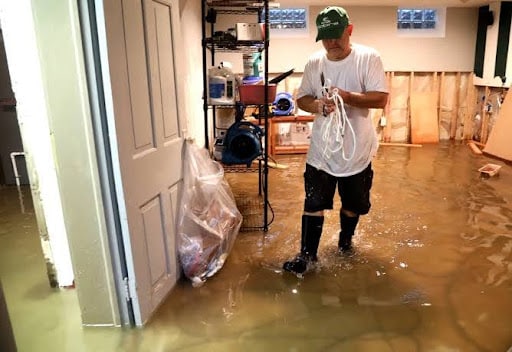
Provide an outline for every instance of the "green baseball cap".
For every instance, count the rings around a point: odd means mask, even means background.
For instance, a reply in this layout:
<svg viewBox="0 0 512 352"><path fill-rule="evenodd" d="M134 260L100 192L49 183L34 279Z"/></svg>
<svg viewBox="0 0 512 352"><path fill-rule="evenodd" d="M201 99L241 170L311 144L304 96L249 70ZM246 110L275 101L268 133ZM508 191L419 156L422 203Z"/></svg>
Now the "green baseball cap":
<svg viewBox="0 0 512 352"><path fill-rule="evenodd" d="M333 6L328 6L319 13L316 19L316 24L318 32L317 34L316 41L324 39L335 39L340 38L344 31L347 27L349 23L349 18L346 10L341 7Z"/></svg>

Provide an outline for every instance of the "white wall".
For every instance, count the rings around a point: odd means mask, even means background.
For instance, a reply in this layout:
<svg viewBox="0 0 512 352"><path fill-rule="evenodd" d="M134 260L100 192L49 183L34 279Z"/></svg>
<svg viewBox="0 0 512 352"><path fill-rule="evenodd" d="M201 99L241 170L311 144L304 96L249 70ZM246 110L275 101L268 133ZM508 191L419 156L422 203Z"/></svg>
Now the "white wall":
<svg viewBox="0 0 512 352"><path fill-rule="evenodd" d="M490 11L493 11L494 20L493 24L487 27L485 52L484 59L484 66L483 77L475 77L474 82L475 85L497 87L501 87L504 85L499 77L495 77L496 55L497 54L501 6L502 2L494 2L489 5ZM507 78L505 84L506 87L510 87L512 83L512 46L509 45L507 59L507 63L505 75ZM512 38L512 32L509 37Z"/></svg>
<svg viewBox="0 0 512 352"><path fill-rule="evenodd" d="M60 196L53 142L55 137L50 125L50 111L46 97L46 83L41 67L42 62L38 54L41 35L36 28L31 0L0 3L0 18L13 90L17 101L17 115L29 172L32 195L44 255L49 267L54 266L56 273L56 284L63 286L73 286L74 276L66 230L64 222L63 208ZM61 49L59 57L71 60ZM66 101L67 95L60 98ZM59 92L64 93L65 89Z"/></svg>
<svg viewBox="0 0 512 352"><path fill-rule="evenodd" d="M478 8L448 8L446 16L446 34L444 38L417 38L399 37L396 33L396 7L387 6L377 7L347 6L347 10L354 26L352 41L375 47L380 51L387 71L417 71L429 72L454 71L469 72L473 70L474 56L477 30ZM315 43L316 30L315 23L316 15L324 6L313 6L309 8L310 22L310 32L308 37L275 38L271 37L269 55L270 72L283 72L295 67L296 72L301 72L309 55L322 48L321 43ZM237 73L242 71L242 54L218 55L219 62L225 59L232 62ZM217 27L222 30L232 25L236 18L219 17Z"/></svg>
<svg viewBox="0 0 512 352"><path fill-rule="evenodd" d="M390 7L376 8L373 12L361 7L349 9L354 25L353 40L377 48L383 57L384 64L386 71L446 71L473 71L477 28L478 8L448 8L446 15L446 30L444 38L423 38L399 37L396 33L396 7Z"/></svg>
<svg viewBox="0 0 512 352"><path fill-rule="evenodd" d="M347 6L346 8L354 24L353 41L372 46L380 51L386 71L444 72L473 72L478 15L478 8L448 8L446 15L446 34L444 38L415 38L399 37L396 33L396 7L392 6L371 7ZM201 10L200 1L190 0L182 0L182 32L186 41L186 59L188 66L184 79L187 83L187 115L189 119L189 135L194 136L201 146L203 142L204 131L202 101L202 61L201 38ZM270 73L280 73L295 67L295 72L301 73L308 56L317 50L322 49L321 43L315 43L316 30L315 25L316 15L324 6L311 6L310 10L310 32L307 36L286 38L271 37L269 55ZM215 30L225 30L238 22L255 22L255 16L242 16L218 15ZM242 53L220 53L215 56L216 65L224 60L229 61L234 65L235 72L243 72ZM209 61L211 52L207 51Z"/></svg>
<svg viewBox="0 0 512 352"><path fill-rule="evenodd" d="M202 38L201 29L201 2L196 0L187 0L180 3L181 11L181 32L184 39L184 51L186 68L178 73L185 82L185 112L188 123L187 127L186 137L195 138L198 145L204 145L204 127L202 91L203 90L202 83L203 78L202 71L202 53L201 42Z"/></svg>

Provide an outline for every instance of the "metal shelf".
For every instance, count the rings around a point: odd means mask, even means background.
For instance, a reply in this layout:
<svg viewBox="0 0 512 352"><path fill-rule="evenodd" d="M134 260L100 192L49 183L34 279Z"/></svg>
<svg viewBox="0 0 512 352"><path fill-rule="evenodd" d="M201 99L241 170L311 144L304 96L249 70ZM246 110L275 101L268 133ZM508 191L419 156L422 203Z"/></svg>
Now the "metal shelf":
<svg viewBox="0 0 512 352"><path fill-rule="evenodd" d="M212 51L223 52L230 52L249 53L260 52L264 50L265 46L265 41L235 41L225 40L213 38L207 38L203 41L203 45L207 48Z"/></svg>
<svg viewBox="0 0 512 352"><path fill-rule="evenodd" d="M244 10L252 14L255 11L263 10L265 5L265 1L258 1L236 0L211 0L206 2L208 7L218 9L226 8L224 11L231 11L227 8L232 8L232 11L236 11L237 14Z"/></svg>
<svg viewBox="0 0 512 352"><path fill-rule="evenodd" d="M259 166L253 164L250 166L243 164L228 165L221 163L223 167L225 173L257 173L261 171L261 167L257 167Z"/></svg>
<svg viewBox="0 0 512 352"><path fill-rule="evenodd" d="M269 0L259 1L215 0L202 0L202 26L203 88L204 93L203 103L205 130L205 146L209 151L211 147L209 139L210 127L208 110L213 110L213 131L215 137L216 121L216 109L235 107L235 105L224 105L208 104L206 95L207 87L208 62L213 65L215 53L230 52L243 54L248 53L262 52L265 57L264 82L268 85L269 10ZM262 139L263 155L250 165L223 165L225 173L256 173L258 180L257 195L238 197L237 202L241 208L244 221L242 228L267 231L269 226L273 220L273 213L268 198L268 120L271 116L267 108L260 118L260 124L262 118L264 123L264 133ZM265 34L263 40L255 41L241 41L226 35L214 36L215 30L215 16L222 14L250 14L259 17L262 12L265 16L264 22ZM265 103L253 106L264 106L271 103L265 89ZM209 33L214 37L206 37L207 33L206 28L207 23L209 27ZM271 212L272 218L268 219ZM207 51L209 51L209 59Z"/></svg>

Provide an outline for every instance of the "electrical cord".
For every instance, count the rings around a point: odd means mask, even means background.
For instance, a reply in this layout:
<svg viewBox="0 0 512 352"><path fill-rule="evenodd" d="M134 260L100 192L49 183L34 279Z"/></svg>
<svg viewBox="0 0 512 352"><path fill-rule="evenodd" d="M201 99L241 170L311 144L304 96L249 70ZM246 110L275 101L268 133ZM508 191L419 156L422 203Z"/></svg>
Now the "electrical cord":
<svg viewBox="0 0 512 352"><path fill-rule="evenodd" d="M325 157L330 157L332 154L342 150L342 158L346 161L351 160L354 156L356 148L356 139L355 132L351 123L350 122L345 109L343 99L339 93L337 88L331 89L330 86L330 81L329 78L323 88L324 96L326 98L333 101L336 109L327 116L323 115L329 120L323 125L322 136L325 143L324 154ZM346 155L344 145L345 135L347 128L352 136L353 146L352 150L349 156ZM332 140L334 136L334 141L338 142L334 148L331 148L328 141Z"/></svg>

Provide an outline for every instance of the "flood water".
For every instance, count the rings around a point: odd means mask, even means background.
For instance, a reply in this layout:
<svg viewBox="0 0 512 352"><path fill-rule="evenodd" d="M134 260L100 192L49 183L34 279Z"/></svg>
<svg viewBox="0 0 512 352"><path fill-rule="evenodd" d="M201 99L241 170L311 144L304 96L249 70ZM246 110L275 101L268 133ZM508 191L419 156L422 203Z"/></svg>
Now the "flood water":
<svg viewBox="0 0 512 352"><path fill-rule="evenodd" d="M512 166L488 157L474 154L462 143L444 143L418 148L381 146L373 164L375 174L372 192L372 210L361 218L354 240L355 253L351 256L337 255L339 199L332 211L327 212L319 252L319 268L300 279L281 270L282 263L297 254L300 241L300 220L304 195L302 177L306 155L277 156L275 161L289 168L269 170L269 195L272 221L267 232L257 230L240 232L224 267L201 287L194 287L185 279L181 280L156 315L144 329L73 329L69 323L62 330L81 343L72 351L301 351L440 352L507 351L512 345ZM255 173L227 173L226 177L237 197L257 198L258 179ZM498 176L483 179L477 169L488 163L503 165ZM15 332L20 333L25 318L15 316L13 322ZM262 215L257 209L244 220ZM4 288L9 289L9 282L4 282ZM52 351L59 351L59 342Z"/></svg>
<svg viewBox="0 0 512 352"><path fill-rule="evenodd" d="M304 195L302 177L305 155L281 156L276 161L289 167L285 170L271 169L269 177L269 198L275 216L268 232L241 232L224 268L202 287L194 288L187 282L182 282L151 324L153 328L172 325L180 351L460 351L507 351L512 341L512 168L502 162L473 154L465 144L448 143L418 148L381 146L373 165L375 173L370 215L362 217L355 236L355 254L350 257L338 256L336 249L339 229L338 218L339 202L327 213L319 251L320 268L301 279L281 271L281 264L298 252L300 240L300 219ZM226 174L234 192L249 192L257 188L256 176L243 174ZM477 169L489 162L503 165L498 176L482 179Z"/></svg>

